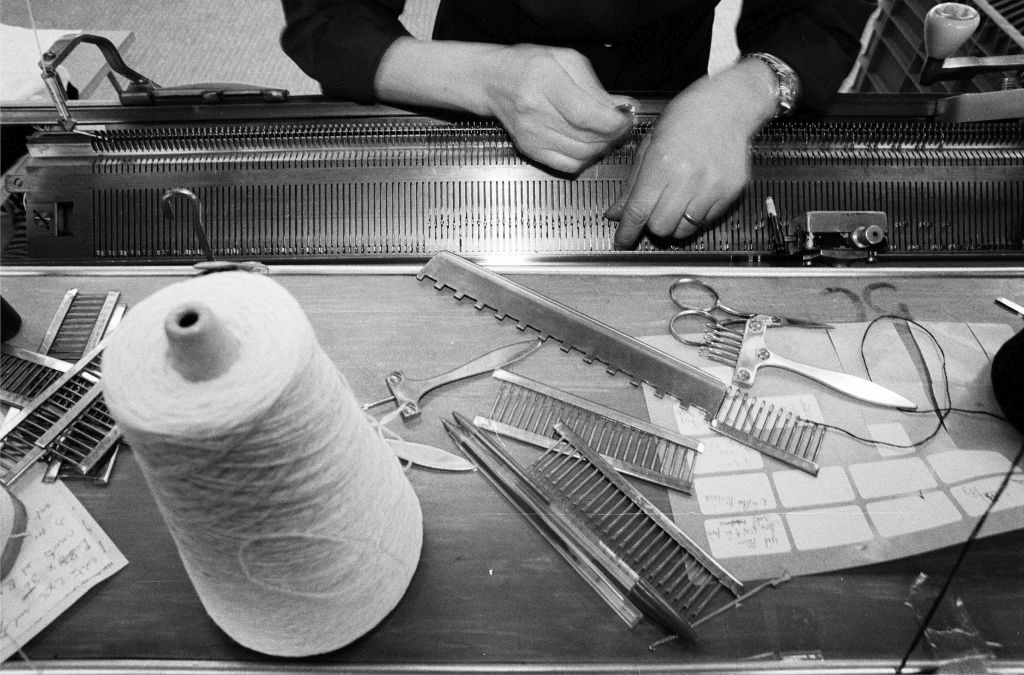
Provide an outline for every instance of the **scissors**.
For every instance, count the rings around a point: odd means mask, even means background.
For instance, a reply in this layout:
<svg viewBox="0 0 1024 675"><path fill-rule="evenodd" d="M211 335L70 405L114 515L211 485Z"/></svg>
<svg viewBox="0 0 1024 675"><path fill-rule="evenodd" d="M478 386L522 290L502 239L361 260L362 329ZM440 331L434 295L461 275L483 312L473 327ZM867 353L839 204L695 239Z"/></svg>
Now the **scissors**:
<svg viewBox="0 0 1024 675"><path fill-rule="evenodd" d="M693 340L687 337L687 333L678 329L679 322L695 317L702 319L707 327L726 326L743 323L756 316L763 316L770 327L795 326L793 327L832 329L833 325L806 320L775 315L760 315L755 312L745 312L733 309L723 304L717 291L707 283L697 278L683 277L673 282L669 291L670 298L680 309L669 322L670 333L682 343L699 347L704 345L704 340ZM716 311L729 315L736 318L721 320L714 315ZM703 302L692 298L703 298Z"/></svg>

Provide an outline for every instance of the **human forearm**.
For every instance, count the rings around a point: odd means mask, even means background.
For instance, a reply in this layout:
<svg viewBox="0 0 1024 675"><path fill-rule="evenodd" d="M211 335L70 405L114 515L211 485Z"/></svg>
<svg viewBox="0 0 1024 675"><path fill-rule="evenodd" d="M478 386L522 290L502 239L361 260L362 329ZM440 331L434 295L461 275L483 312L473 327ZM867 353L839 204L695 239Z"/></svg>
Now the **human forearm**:
<svg viewBox="0 0 1024 675"><path fill-rule="evenodd" d="M766 52L780 59L793 68L801 80L804 89L797 107L813 110L823 110L852 67L860 48L860 40L865 24L877 3L872 0L744 0L742 12L736 30L739 47L742 53Z"/></svg>
<svg viewBox="0 0 1024 675"><path fill-rule="evenodd" d="M574 50L527 45L508 46L446 41L427 42L408 38L395 41L382 60L375 81L375 91L380 100L395 104L447 108L495 118L506 128L517 148L530 158L559 171L576 172L604 154L631 130L632 117L622 111L633 101L627 97L609 95L601 86L588 61Z"/></svg>
<svg viewBox="0 0 1024 675"><path fill-rule="evenodd" d="M441 41L427 41L406 37L395 41L385 54L379 65L374 82L375 93L380 101L401 105L423 106L457 110L480 115L492 115L486 89L486 83L506 47L480 43Z"/></svg>

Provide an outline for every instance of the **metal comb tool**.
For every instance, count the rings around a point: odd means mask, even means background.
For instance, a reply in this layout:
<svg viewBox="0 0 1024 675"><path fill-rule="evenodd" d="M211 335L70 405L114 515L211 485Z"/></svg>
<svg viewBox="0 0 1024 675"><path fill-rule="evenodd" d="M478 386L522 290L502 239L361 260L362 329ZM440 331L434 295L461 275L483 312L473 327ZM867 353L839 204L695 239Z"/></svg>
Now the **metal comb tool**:
<svg viewBox="0 0 1024 675"><path fill-rule="evenodd" d="M779 355L767 346L765 336L771 317L757 315L744 322L742 331L721 323L715 323L706 331L700 353L707 358L734 367L732 383L742 388L749 388L754 382L760 368L778 368L800 374L855 399L882 406L915 411L916 404L899 394L881 385L861 377L801 363Z"/></svg>
<svg viewBox="0 0 1024 675"><path fill-rule="evenodd" d="M494 466L511 471L544 501L547 512L569 532L577 545L590 552L593 559L602 569L648 617L681 636L695 639L692 625L709 607L713 599L723 590L733 598L741 593L743 586L681 531L671 520L617 473L602 457L562 423L556 421L555 428L560 438L530 466L524 466L495 444L487 440L470 449L482 466ZM470 422L455 412L456 422L465 429Z"/></svg>
<svg viewBox="0 0 1024 675"><path fill-rule="evenodd" d="M6 429L0 439L0 484L10 486L35 462L47 455L56 456L69 463L81 473L88 473L113 447L120 438L120 431L103 402L99 368L101 355L108 338L104 339L35 397L21 412L12 426Z"/></svg>
<svg viewBox="0 0 1024 675"><path fill-rule="evenodd" d="M558 440L553 425L560 420L581 437L617 471L659 485L690 494L693 488L692 477L696 457L702 449L700 442L514 373L497 369L491 376L501 382L501 388L488 417L475 417L474 424L480 428L546 449Z"/></svg>
<svg viewBox="0 0 1024 675"><path fill-rule="evenodd" d="M550 504L523 473L521 468L501 447L479 432L459 422L460 417L456 416L456 423L442 418L443 427L455 443L478 462L480 471L537 531L620 617L632 629L644 616L594 560L596 554L581 536L553 512Z"/></svg>
<svg viewBox="0 0 1024 675"><path fill-rule="evenodd" d="M601 361L609 373L623 372L633 384L648 383L659 396L669 394L685 406L701 410L713 430L783 462L813 474L817 473L818 465L808 457L816 457L826 428L774 405L769 406L746 394L738 396L734 390L703 371L584 314L449 252L442 252L431 258L417 274L418 279L431 279L436 290L452 288L456 300L472 298L478 311L488 306L500 320L511 316L519 329L534 328L542 339L555 338L565 353L575 349L588 362Z"/></svg>

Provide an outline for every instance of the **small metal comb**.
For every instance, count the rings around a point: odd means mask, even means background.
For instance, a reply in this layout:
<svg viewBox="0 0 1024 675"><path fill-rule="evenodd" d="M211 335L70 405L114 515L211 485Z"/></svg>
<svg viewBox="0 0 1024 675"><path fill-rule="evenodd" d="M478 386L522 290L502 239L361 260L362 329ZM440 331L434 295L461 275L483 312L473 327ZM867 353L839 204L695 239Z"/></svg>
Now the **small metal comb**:
<svg viewBox="0 0 1024 675"><path fill-rule="evenodd" d="M553 425L559 421L583 438L617 470L625 474L688 494L692 493L692 475L696 458L701 449L700 442L508 371L496 370L492 376L501 382L500 392L487 418L475 418L474 423L482 428L545 448L554 443L557 437Z"/></svg>

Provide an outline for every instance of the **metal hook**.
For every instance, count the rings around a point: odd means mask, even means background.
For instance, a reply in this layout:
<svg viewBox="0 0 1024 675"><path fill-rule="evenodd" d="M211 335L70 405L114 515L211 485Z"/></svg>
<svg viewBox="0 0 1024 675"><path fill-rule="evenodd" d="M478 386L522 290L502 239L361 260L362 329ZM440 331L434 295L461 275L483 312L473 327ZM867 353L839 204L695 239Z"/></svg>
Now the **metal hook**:
<svg viewBox="0 0 1024 675"><path fill-rule="evenodd" d="M183 197L191 201L194 206L192 224L192 229L198 240L208 262L212 262L215 260L212 248L207 237L203 221L203 213L202 204L198 197L191 191L183 188L175 188L166 191L161 198L163 217L168 220L174 220L174 213L170 203L171 199L177 196Z"/></svg>

